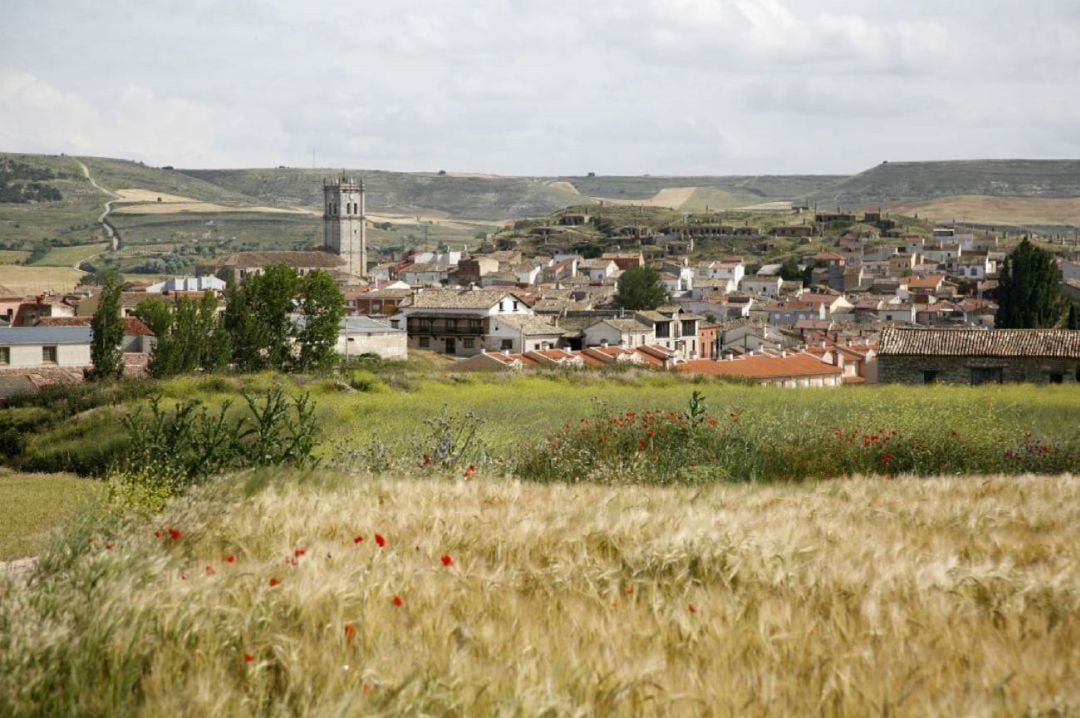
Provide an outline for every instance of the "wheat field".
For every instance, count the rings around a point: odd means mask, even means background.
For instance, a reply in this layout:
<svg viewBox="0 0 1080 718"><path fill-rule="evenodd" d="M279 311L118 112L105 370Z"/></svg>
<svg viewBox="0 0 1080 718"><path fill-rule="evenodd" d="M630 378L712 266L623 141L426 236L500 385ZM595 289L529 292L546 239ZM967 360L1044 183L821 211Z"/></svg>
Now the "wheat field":
<svg viewBox="0 0 1080 718"><path fill-rule="evenodd" d="M1080 709L1080 477L842 479L798 485L659 488L537 485L486 477L396 480L323 474L246 474L199 490L152 520L84 524L46 555L30 580L0 576L0 714L280 715L1067 715Z"/></svg>

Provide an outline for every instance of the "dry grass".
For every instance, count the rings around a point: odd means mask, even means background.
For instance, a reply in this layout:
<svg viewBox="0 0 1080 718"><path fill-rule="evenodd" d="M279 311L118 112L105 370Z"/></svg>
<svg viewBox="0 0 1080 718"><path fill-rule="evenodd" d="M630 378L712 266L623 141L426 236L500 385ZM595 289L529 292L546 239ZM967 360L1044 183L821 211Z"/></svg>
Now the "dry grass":
<svg viewBox="0 0 1080 718"><path fill-rule="evenodd" d="M53 554L29 588L0 585L0 713L58 713L400 715L1020 715L1063 715L1080 709L1080 478L1064 477L839 480L800 486L648 489L526 484L495 481L418 481L292 475L244 500L226 486L210 487L151 524L71 539L76 555ZM152 533L170 526L184 532L176 541ZM384 549L374 545L375 531L387 537Z"/></svg>
<svg viewBox="0 0 1080 718"><path fill-rule="evenodd" d="M77 284L84 272L68 267L27 266L13 265L0 265L0 284L14 294L23 294L32 295L44 292L52 292L61 293L71 291Z"/></svg>
<svg viewBox="0 0 1080 718"><path fill-rule="evenodd" d="M0 562L35 555L47 546L52 532L68 523L79 509L104 493L100 482L63 474L44 475L0 472L0 506L4 507L4 520L0 524Z"/></svg>
<svg viewBox="0 0 1080 718"><path fill-rule="evenodd" d="M1055 198L999 197L972 195L960 195L918 202L908 202L889 206L889 211L907 215L917 214L923 219L951 222L957 220L1007 225L1047 225L1080 224L1080 198Z"/></svg>
<svg viewBox="0 0 1080 718"><path fill-rule="evenodd" d="M289 209L260 206L231 206L202 201L188 197L142 189L131 188L116 190L119 200L113 211L118 214L132 214L147 215L185 213L230 213L234 212L255 213L282 213L316 215L315 211L296 209Z"/></svg>

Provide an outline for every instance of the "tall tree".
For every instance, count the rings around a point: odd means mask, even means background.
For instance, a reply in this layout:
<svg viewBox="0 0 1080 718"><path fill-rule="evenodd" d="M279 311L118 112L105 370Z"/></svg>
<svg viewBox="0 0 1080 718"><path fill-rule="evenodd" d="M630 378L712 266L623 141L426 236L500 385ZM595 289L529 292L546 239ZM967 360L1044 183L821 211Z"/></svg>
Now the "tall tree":
<svg viewBox="0 0 1080 718"><path fill-rule="evenodd" d="M630 267L619 277L615 299L616 303L624 309L637 310L652 310L668 300L668 293L657 270L649 267Z"/></svg>
<svg viewBox="0 0 1080 718"><path fill-rule="evenodd" d="M123 361L122 344L124 333L124 325L121 313L121 289L116 279L109 279L101 290L99 305L93 315L91 323L92 336L91 345L91 359L94 367L89 376L95 379L118 378L123 374Z"/></svg>
<svg viewBox="0 0 1080 718"><path fill-rule="evenodd" d="M332 277L322 270L315 270L300 281L300 309L304 316L304 323L298 334L300 348L298 368L302 371L318 371L331 368L337 359L335 347L339 333L339 325L345 311L344 296Z"/></svg>
<svg viewBox="0 0 1080 718"><path fill-rule="evenodd" d="M1060 291L1061 273L1052 253L1036 247L1026 236L1006 258L999 276L996 298L999 307L995 319L996 326L1003 328L1039 328L1052 327L1061 319L1064 309Z"/></svg>
<svg viewBox="0 0 1080 718"><path fill-rule="evenodd" d="M292 368L296 329L291 317L295 308L294 303L299 287L299 277L296 270L286 265L273 265L250 277L241 285L230 279L226 291L227 301L224 326L231 340L233 360L240 371L258 371L268 369L287 371Z"/></svg>

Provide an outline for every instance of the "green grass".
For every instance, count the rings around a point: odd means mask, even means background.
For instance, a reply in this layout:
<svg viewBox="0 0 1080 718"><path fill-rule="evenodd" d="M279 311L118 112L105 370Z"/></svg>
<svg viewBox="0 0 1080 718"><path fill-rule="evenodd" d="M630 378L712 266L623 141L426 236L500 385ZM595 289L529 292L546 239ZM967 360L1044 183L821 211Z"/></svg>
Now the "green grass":
<svg viewBox="0 0 1080 718"><path fill-rule="evenodd" d="M0 250L0 264L15 264L25 259L29 256L30 252L26 251L12 250Z"/></svg>
<svg viewBox="0 0 1080 718"><path fill-rule="evenodd" d="M46 266L71 267L95 255L99 254L110 246L107 242L102 244L79 245L64 247L56 247L50 250L41 261L32 266Z"/></svg>
<svg viewBox="0 0 1080 718"><path fill-rule="evenodd" d="M55 530L64 528L73 517L95 499L103 496L104 486L99 482L66 474L17 474L0 472L0 504L3 508L3 519L0 523L0 561L4 561L36 555L45 548Z"/></svg>
<svg viewBox="0 0 1080 718"><path fill-rule="evenodd" d="M57 174L63 174L64 178L46 181L61 192L63 199L58 202L42 202L34 204L0 204L0 242L22 244L25 250L45 238L77 241L81 243L100 241L104 234L100 226L96 223L107 197L88 183L77 163L71 157L16 154L5 153L17 161L51 170Z"/></svg>

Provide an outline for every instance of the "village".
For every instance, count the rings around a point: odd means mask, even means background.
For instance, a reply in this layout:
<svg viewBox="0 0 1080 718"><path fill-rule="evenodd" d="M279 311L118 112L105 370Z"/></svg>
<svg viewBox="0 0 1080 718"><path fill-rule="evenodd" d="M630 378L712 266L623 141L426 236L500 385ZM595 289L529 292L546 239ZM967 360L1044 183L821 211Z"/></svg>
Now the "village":
<svg viewBox="0 0 1080 718"><path fill-rule="evenodd" d="M683 216L677 223L661 212L659 226L642 208L571 207L545 219L516 222L470 251L441 247L369 263L364 182L344 177L324 182L324 247L311 251L235 252L198 264L198 276L125 283L123 295L125 373L133 377L146 372L154 346L153 332L134 315L139 303L154 295L173 301L214 293L221 309L226 275L241 281L268 266L285 264L303 275L319 269L332 275L343 291L347 316L341 323L336 350L344 363L367 354L399 361L418 349L453 359L449 371L525 371L536 368L650 368L790 387L945 381L978 384L986 381L1071 382L1080 380L1080 349L1074 335L1062 330L1041 330L1042 343L1006 330L993 331L997 306L992 298L999 269L1015 239L992 232L934 226L927 237L909 217L903 223L879 211L828 212L799 207L759 214L763 226L752 226L744 213L734 222L722 212ZM0 377L6 393L80 379L90 365L90 322L99 302L92 289L74 294L0 297ZM628 308L618 295L622 277L648 268L666 298L653 306ZM1080 297L1080 262L1058 259L1065 296ZM954 331L963 328L983 330L979 336ZM635 224L615 224L629 216Z"/></svg>

